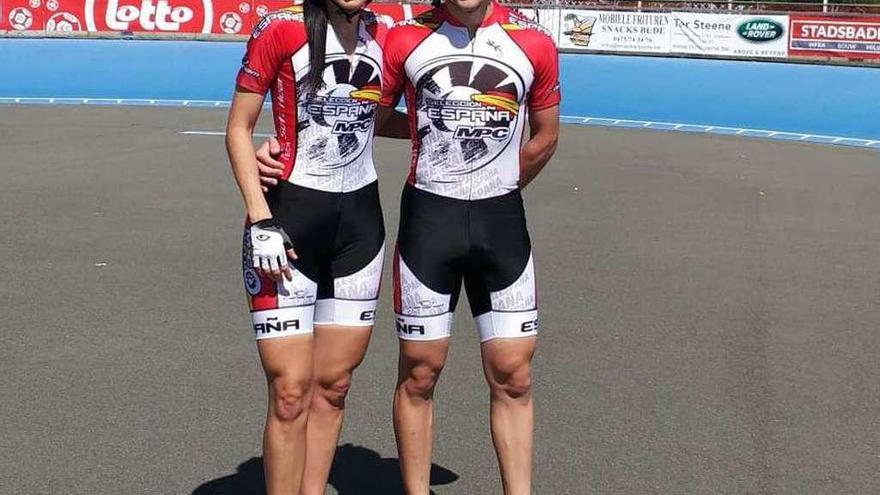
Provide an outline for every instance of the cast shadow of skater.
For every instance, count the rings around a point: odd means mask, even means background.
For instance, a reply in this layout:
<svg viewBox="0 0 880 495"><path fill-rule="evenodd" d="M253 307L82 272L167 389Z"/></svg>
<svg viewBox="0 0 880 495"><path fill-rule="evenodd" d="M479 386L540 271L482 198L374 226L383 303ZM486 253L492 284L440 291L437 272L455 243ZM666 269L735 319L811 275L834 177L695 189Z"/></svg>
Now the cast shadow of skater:
<svg viewBox="0 0 880 495"><path fill-rule="evenodd" d="M345 444L337 447L336 453L329 477L328 484L336 489L339 495L404 495L399 469L399 462L397 458L381 458L378 453L367 448L350 444ZM431 464L430 485L446 485L454 482L460 477L455 473L436 464Z"/></svg>
<svg viewBox="0 0 880 495"><path fill-rule="evenodd" d="M328 483L341 495L404 495L399 472L399 461L395 458L381 458L377 452L367 448L350 444L345 444L337 448ZM191 495L265 495L262 458L254 457L239 465L235 474L208 481L195 489ZM459 477L456 473L432 463L430 477L430 485L445 485L455 482Z"/></svg>

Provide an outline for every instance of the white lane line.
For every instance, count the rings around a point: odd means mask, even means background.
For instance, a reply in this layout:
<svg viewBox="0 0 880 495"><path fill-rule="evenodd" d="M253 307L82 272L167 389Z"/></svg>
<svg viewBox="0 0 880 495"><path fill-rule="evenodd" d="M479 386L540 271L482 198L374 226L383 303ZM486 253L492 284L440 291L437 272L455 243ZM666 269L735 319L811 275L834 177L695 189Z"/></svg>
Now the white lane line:
<svg viewBox="0 0 880 495"><path fill-rule="evenodd" d="M186 135L194 135L215 136L226 136L226 133L222 131L180 131L179 134Z"/></svg>
<svg viewBox="0 0 880 495"><path fill-rule="evenodd" d="M584 117L564 115L562 117L566 119L580 119L584 122L600 122L600 125L607 125L606 122L612 125L618 125L622 123L630 124L635 123L642 124L646 122L653 126L668 126L676 130L686 127L699 129L699 132L705 132L708 130L743 131L741 132L764 134L771 137L780 134L795 136L802 136L805 134L782 131L756 128L712 126L704 124L681 123L664 121L651 121L589 117ZM810 136L818 138L832 140L841 136L816 134ZM857 140L862 141L862 138L857 138L843 137L844 140Z"/></svg>
<svg viewBox="0 0 880 495"><path fill-rule="evenodd" d="M185 135L213 136L224 136L226 135L225 131L210 131L194 130L192 131L179 131L178 134ZM275 136L271 133L254 133L253 136L265 138Z"/></svg>

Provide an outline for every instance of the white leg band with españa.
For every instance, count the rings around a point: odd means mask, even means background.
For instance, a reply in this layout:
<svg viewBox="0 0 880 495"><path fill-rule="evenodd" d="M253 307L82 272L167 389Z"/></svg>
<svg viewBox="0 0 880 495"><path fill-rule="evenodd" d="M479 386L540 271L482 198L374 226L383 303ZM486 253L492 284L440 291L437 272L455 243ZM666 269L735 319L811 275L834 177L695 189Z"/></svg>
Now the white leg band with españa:
<svg viewBox="0 0 880 495"><path fill-rule="evenodd" d="M404 340L425 341L435 340L447 338L451 335L452 313L448 312L439 315L431 316L404 316L396 313L396 320L395 324L399 338Z"/></svg>
<svg viewBox="0 0 880 495"><path fill-rule="evenodd" d="M538 311L536 310L518 311L491 311L474 317L481 343L496 338L514 338L536 336L538 328Z"/></svg>
<svg viewBox="0 0 880 495"><path fill-rule="evenodd" d="M315 308L314 325L363 326L372 326L375 320L375 316L378 300L349 300L335 298L331 299L321 299L317 300Z"/></svg>
<svg viewBox="0 0 880 495"><path fill-rule="evenodd" d="M281 308L256 311L251 313L256 340L297 335L307 335L313 333L313 323L314 305L286 307Z"/></svg>

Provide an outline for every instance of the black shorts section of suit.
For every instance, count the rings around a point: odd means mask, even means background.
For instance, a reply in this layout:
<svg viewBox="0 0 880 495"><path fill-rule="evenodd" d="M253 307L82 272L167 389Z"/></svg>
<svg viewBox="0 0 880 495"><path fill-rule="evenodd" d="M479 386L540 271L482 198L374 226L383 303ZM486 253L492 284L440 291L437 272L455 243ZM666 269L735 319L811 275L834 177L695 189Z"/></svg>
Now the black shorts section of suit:
<svg viewBox="0 0 880 495"><path fill-rule="evenodd" d="M419 280L429 288L439 293L452 295L449 311L454 311L463 280L474 317L492 311L491 293L510 287L522 274L531 256L531 245L520 191L516 190L501 196L470 201L444 197L406 185L402 193L398 243L400 257Z"/></svg>
<svg viewBox="0 0 880 495"><path fill-rule="evenodd" d="M290 237L299 259L292 261L293 266L318 284L317 299L334 298L334 279L354 274L369 264L378 254L384 243L385 231L378 191L378 182L374 181L358 190L344 193L322 191L292 184L288 182L281 182L267 193L267 200L272 213Z"/></svg>

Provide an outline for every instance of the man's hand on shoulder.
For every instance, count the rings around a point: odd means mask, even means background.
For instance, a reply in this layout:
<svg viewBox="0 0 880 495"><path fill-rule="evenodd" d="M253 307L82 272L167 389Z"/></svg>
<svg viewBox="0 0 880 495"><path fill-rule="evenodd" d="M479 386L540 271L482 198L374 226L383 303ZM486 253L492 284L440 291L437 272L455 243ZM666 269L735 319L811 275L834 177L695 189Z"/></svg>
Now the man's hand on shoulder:
<svg viewBox="0 0 880 495"><path fill-rule="evenodd" d="M264 192L268 191L269 187L277 185L279 179L283 174L284 164L276 159L281 154L281 148L278 141L275 137L271 137L263 142L256 151L256 155L260 177L261 185Z"/></svg>

